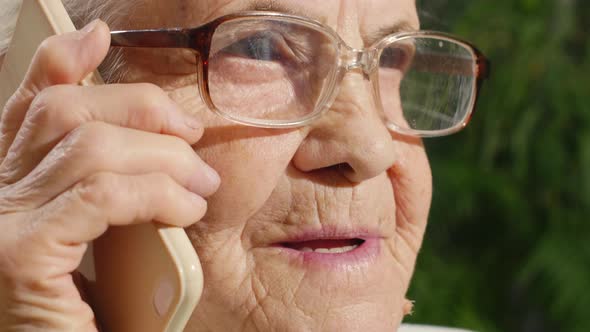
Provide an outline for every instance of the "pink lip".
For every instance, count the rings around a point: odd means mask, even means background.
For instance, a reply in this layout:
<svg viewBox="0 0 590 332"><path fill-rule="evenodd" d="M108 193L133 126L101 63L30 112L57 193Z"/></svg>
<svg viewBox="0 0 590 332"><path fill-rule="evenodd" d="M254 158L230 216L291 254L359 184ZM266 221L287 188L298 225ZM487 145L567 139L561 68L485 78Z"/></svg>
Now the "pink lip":
<svg viewBox="0 0 590 332"><path fill-rule="evenodd" d="M318 231L316 230L305 231L280 242L276 243L273 247L277 249L289 259L308 268L321 269L330 268L334 268L338 269L343 268L348 269L372 263L378 256L380 252L380 246L382 237L376 232L365 230L347 230L335 228L329 228ZM319 240L345 240L347 239L359 239L364 241L355 248L356 249L341 253L329 253L305 252L288 247L284 243L305 242Z"/></svg>

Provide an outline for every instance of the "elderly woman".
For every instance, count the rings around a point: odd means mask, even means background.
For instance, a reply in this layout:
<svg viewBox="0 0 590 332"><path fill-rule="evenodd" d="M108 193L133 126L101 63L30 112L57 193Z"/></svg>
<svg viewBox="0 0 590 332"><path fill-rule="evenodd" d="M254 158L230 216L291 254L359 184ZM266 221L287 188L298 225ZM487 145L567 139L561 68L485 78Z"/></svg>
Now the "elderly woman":
<svg viewBox="0 0 590 332"><path fill-rule="evenodd" d="M426 226L432 190L430 169L421 138L453 133L466 125L475 103L481 69L479 53L470 45L443 34L420 32L415 0L325 0L321 1L175 0L94 1L70 0L65 3L81 30L47 39L38 50L24 82L5 107L0 126L0 271L2 286L1 331L95 330L92 308L83 301L72 277L88 244L112 225L156 221L184 227L202 262L206 282L204 293L185 331L395 331L412 306L405 297ZM173 45L156 37L111 40L109 29L160 29L168 27L191 27L202 36L196 45ZM84 88L75 84L99 66L109 85ZM144 46L148 48L110 48L111 44L121 46ZM160 40L160 46L145 40Z"/></svg>

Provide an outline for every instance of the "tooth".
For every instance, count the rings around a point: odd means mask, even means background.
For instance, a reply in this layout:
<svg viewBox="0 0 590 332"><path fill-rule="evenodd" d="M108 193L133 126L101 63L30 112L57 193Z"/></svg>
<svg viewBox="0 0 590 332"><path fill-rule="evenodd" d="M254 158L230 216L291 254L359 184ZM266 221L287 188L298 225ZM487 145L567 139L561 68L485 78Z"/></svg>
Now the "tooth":
<svg viewBox="0 0 590 332"><path fill-rule="evenodd" d="M300 248L299 251L304 252L313 252L327 254L338 254L348 252L353 250L357 248L359 246L357 245L352 245L348 246L329 248L318 248L314 249L307 247Z"/></svg>
<svg viewBox="0 0 590 332"><path fill-rule="evenodd" d="M337 248L339 253L344 253L352 250L356 247L352 245L350 246L346 246L338 248Z"/></svg>
<svg viewBox="0 0 590 332"><path fill-rule="evenodd" d="M334 253L342 253L346 251L345 248L347 247L335 247L329 250L331 251L329 252Z"/></svg>
<svg viewBox="0 0 590 332"><path fill-rule="evenodd" d="M347 246L336 248L332 248L333 252L338 253L343 253L351 251L357 248L359 246L357 245L349 245L351 246Z"/></svg>
<svg viewBox="0 0 590 332"><path fill-rule="evenodd" d="M357 245L352 245L350 246L349 246L347 251L351 251L357 248L359 246Z"/></svg>

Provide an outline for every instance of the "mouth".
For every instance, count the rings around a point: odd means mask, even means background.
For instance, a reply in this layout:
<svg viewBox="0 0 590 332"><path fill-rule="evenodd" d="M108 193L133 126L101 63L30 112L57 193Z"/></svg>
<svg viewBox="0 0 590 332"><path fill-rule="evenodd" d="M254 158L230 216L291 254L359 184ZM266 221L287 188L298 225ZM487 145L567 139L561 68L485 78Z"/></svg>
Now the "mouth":
<svg viewBox="0 0 590 332"><path fill-rule="evenodd" d="M329 254L331 255L344 254L355 250L364 244L366 241L359 238L351 238L347 239L322 239L293 242L284 242L280 244L281 247L305 253Z"/></svg>
<svg viewBox="0 0 590 332"><path fill-rule="evenodd" d="M277 249L297 264L301 264L307 268L318 269L322 270L326 268L341 268L348 269L368 264L376 260L379 255L382 237L372 234L352 234L348 233L336 234L332 232L311 232L303 235L276 243L272 247Z"/></svg>

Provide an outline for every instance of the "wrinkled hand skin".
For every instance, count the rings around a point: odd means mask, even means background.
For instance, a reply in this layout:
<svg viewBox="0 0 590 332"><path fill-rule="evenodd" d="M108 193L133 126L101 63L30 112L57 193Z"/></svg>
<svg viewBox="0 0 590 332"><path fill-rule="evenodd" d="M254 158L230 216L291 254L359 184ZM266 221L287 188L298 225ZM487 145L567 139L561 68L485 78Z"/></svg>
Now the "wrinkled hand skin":
<svg viewBox="0 0 590 332"><path fill-rule="evenodd" d="M0 125L0 314L0 331L96 331L93 312L83 300L74 281L73 273L79 264L89 242L101 235L109 226L157 221L176 226L185 227L199 220L207 210L204 198L214 192L219 184L219 176L197 156L191 147L202 136L203 128L197 119L182 112L161 88L148 84L90 87L81 87L76 84L96 68L106 55L110 43L108 26L96 20L82 31L49 38L39 48L23 83L5 106Z"/></svg>

